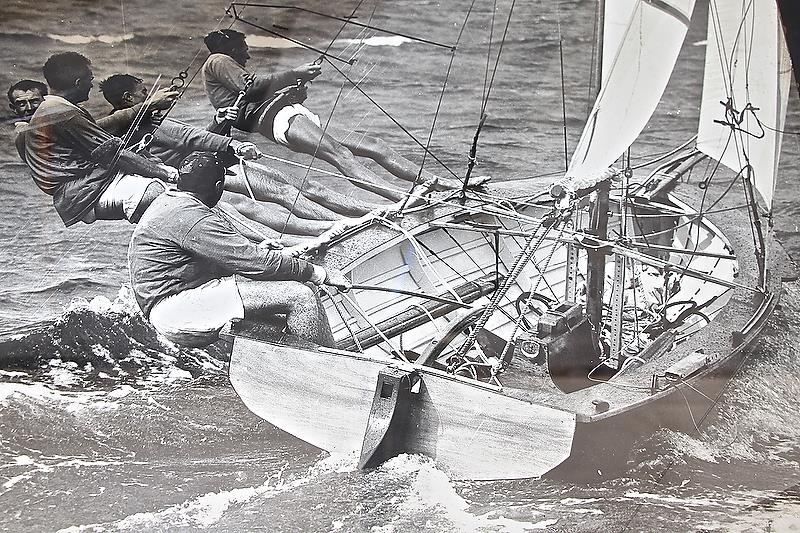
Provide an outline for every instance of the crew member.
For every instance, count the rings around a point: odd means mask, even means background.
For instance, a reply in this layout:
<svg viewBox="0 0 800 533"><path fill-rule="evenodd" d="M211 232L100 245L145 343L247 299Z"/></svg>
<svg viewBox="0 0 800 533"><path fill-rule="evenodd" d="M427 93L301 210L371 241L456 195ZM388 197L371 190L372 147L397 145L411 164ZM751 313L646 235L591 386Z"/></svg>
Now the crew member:
<svg viewBox="0 0 800 533"><path fill-rule="evenodd" d="M342 194L331 191L335 201L322 206L306 196L305 192L289 183L289 179L275 169L249 166L242 168L238 165L229 167L225 185L225 190L245 195L252 195L255 200L276 203L291 211L300 220L289 220L290 226L304 225L303 220L318 221L328 221L341 220L342 214L353 213L362 215L379 206L358 201ZM206 151L227 153L248 159L261 158L261 153L253 143L243 142L177 121L166 117L158 127L145 120L141 127L130 136L129 144L136 145L148 133L152 135L147 150L167 164L175 166L187 155L193 151ZM100 89L106 99L117 111L140 104L148 99L148 89L140 78L127 74L115 74L100 83ZM285 225L289 213L279 209L274 224ZM319 235L319 231L302 233ZM287 231L294 232L292 228L286 227ZM231 164L237 161L233 158Z"/></svg>
<svg viewBox="0 0 800 533"><path fill-rule="evenodd" d="M211 54L202 69L206 92L213 106L219 110L234 105L240 92L244 91L244 104L233 124L236 128L250 132L258 132L277 143L288 147L294 151L316 156L334 166L357 186L394 200L401 200L405 194L392 189L390 185L358 161L354 155L371 158L395 176L410 181L416 180L419 168L395 152L383 141L363 135L348 137L338 140L321 129L319 118L301 104L306 98L305 84L320 74L321 66L316 63L308 63L293 69L266 76L254 76L244 68L250 57L244 34L228 28L209 33L204 40ZM447 183L427 172L423 174L426 189L436 186L458 186L457 182ZM291 89L299 80L300 86Z"/></svg>
<svg viewBox="0 0 800 533"><path fill-rule="evenodd" d="M188 156L181 166L176 191L168 191L156 199L144 215L134 231L129 250L129 263L132 288L141 310L159 332L174 342L189 346L203 346L215 341L220 330L228 321L245 318L257 320L265 315L285 314L289 332L319 345L334 347L331 330L314 285L328 284L343 289L349 288L349 281L341 272L293 258L250 241L213 209L223 192L226 166L213 154L198 152Z"/></svg>
<svg viewBox="0 0 800 533"><path fill-rule="evenodd" d="M135 223L151 200L165 190L162 181L172 180L178 175L175 169L147 159L125 149L122 140L111 135L97 125L91 114L79 105L87 100L92 86L93 74L90 60L75 51L52 55L43 66L43 73L51 92L37 108L24 132L24 160L30 168L34 181L41 190L52 197L54 206L66 226L70 226L80 221L91 223L99 219L126 219Z"/></svg>

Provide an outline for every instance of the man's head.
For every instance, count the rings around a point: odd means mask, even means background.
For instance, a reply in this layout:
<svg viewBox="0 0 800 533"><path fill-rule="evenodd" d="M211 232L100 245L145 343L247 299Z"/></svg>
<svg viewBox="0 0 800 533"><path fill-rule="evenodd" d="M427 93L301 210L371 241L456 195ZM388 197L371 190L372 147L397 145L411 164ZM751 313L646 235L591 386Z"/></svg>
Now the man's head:
<svg viewBox="0 0 800 533"><path fill-rule="evenodd" d="M195 194L202 202L210 207L215 206L221 197L225 180L225 173L226 169L223 162L219 159L215 153L207 152L194 152L183 160L179 168L179 177L177 181L177 186L179 190Z"/></svg>
<svg viewBox="0 0 800 533"><path fill-rule="evenodd" d="M10 107L15 114L21 118L27 118L33 115L36 110L43 100L43 97L48 94L48 89L46 85L39 81L24 79L12 84L7 93Z"/></svg>
<svg viewBox="0 0 800 533"><path fill-rule="evenodd" d="M204 39L205 44L211 53L220 53L228 55L244 67L247 61L250 57L248 51L249 49L246 43L244 34L238 31L229 29L217 30L209 33Z"/></svg>
<svg viewBox="0 0 800 533"><path fill-rule="evenodd" d="M148 96L148 90L141 79L129 74L115 74L100 82L99 88L105 98L116 110L129 108L146 100Z"/></svg>
<svg viewBox="0 0 800 533"><path fill-rule="evenodd" d="M92 86L93 75L90 60L81 54L74 52L63 52L51 56L43 66L43 74L48 84L54 93L62 96L73 103L79 103L87 100Z"/></svg>

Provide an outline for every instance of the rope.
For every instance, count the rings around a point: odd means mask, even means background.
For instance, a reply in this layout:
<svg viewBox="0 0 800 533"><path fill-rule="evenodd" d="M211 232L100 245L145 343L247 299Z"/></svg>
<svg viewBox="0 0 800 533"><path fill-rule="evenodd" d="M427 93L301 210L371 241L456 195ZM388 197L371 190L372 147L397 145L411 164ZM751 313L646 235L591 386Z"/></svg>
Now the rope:
<svg viewBox="0 0 800 533"><path fill-rule="evenodd" d="M342 298L346 300L367 323L371 328L375 330L382 339L391 349L389 353L394 356L407 362L409 362L407 358L403 355L401 351L396 348L389 339L377 325L373 322L370 319L357 303L346 294L340 292Z"/></svg>

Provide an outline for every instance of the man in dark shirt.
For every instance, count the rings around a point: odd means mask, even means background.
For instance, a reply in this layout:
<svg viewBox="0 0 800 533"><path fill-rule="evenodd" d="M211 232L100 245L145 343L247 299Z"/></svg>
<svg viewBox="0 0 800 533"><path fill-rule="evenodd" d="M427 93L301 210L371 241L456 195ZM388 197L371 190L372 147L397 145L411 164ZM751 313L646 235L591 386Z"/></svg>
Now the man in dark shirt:
<svg viewBox="0 0 800 533"><path fill-rule="evenodd" d="M152 199L165 190L162 181L174 180L177 174L175 169L125 150L121 139L112 136L96 124L90 113L78 105L87 100L92 86L93 75L90 61L79 53L66 52L50 56L42 69L51 91L35 112L24 132L24 160L30 169L35 183L44 192L53 197L53 205L67 227L80 221L91 223L98 219L126 219L134 223Z"/></svg>
<svg viewBox="0 0 800 533"><path fill-rule="evenodd" d="M285 314L289 332L321 345L333 348L332 334L317 293L307 282L316 285L327 284L346 290L350 284L341 272L323 268L251 242L213 208L221 198L225 177L225 165L212 153L193 153L181 165L177 191L168 191L154 201L134 230L129 250L129 262L132 288L140 308L157 330L173 342L190 346L201 346L213 342L224 325L232 320L269 314Z"/></svg>

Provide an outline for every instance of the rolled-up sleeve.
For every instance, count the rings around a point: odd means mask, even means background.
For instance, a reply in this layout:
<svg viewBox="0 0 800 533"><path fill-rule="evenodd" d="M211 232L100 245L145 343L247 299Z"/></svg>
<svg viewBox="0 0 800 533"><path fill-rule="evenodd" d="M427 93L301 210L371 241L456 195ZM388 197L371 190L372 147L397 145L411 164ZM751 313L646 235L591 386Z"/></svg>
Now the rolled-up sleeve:
<svg viewBox="0 0 800 533"><path fill-rule="evenodd" d="M232 228L222 219L212 214L198 221L186 235L182 248L217 265L230 272L255 280L284 280L307 281L311 279L314 271L313 265L306 261L286 256L275 251L262 249Z"/></svg>

